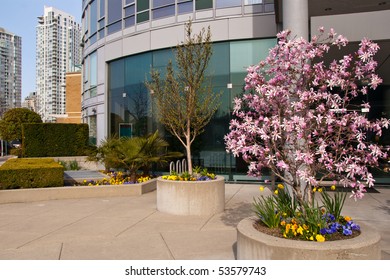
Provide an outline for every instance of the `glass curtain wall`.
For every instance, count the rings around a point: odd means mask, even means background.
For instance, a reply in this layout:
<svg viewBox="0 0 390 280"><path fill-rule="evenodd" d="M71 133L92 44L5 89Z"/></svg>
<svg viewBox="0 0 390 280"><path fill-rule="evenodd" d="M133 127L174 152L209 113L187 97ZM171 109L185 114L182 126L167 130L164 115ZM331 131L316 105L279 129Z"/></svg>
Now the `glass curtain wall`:
<svg viewBox="0 0 390 280"><path fill-rule="evenodd" d="M250 65L256 64L267 56L269 49L276 44L276 39L263 39L216 43L213 44L213 55L206 73L211 77L214 91L222 93L219 109L211 121L193 145L194 166L199 165L206 167L211 171L224 174L231 179L235 176L245 175L247 171L246 165L239 159L234 158L225 152L224 136L228 133L229 123L233 106L232 102L235 97L241 95L243 91L246 68ZM109 130L112 135L127 136L137 136L151 133L158 129L160 133L170 142L170 148L177 151L183 151L180 143L168 133L155 121L153 104L151 100L151 96L144 84L145 80L149 79L151 67L158 70L164 76L166 66L169 60L174 61L174 55L171 49L165 49L127 57L108 63L109 74L108 81L108 98Z"/></svg>

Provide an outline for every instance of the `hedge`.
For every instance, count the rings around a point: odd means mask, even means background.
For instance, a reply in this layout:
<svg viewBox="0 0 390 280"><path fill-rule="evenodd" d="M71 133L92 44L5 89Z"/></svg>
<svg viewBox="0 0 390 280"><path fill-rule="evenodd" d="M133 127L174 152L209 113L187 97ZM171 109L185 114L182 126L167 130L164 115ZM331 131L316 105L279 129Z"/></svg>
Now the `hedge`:
<svg viewBox="0 0 390 280"><path fill-rule="evenodd" d="M23 139L23 157L48 157L71 156L81 156L86 155L86 151L89 143L89 130L87 124L68 124L46 123L36 124L31 123L22 125Z"/></svg>
<svg viewBox="0 0 390 280"><path fill-rule="evenodd" d="M7 160L4 164L0 166L0 189L36 188L51 187L58 187L64 185L64 168L58 163L51 159L16 158Z"/></svg>

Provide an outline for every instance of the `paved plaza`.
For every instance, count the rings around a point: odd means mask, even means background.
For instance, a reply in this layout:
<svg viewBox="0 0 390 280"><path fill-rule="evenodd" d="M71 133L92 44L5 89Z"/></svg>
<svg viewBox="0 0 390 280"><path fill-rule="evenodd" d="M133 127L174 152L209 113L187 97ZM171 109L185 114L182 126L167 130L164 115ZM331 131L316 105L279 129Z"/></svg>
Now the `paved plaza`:
<svg viewBox="0 0 390 280"><path fill-rule="evenodd" d="M226 205L225 212L211 216L177 216L162 213L156 210L156 191L139 196L127 197L71 199L24 203L0 204L0 259L17 260L25 259L30 260L55 260L59 259L72 260L129 260L133 259L144 260L196 260L219 260L236 258L236 227L240 220L253 215L251 209L253 197L260 194L258 184L226 184ZM390 259L390 187L378 187L375 191L367 193L365 198L357 202L348 198L342 214L351 216L355 221L368 223L378 229L381 235L382 259Z"/></svg>

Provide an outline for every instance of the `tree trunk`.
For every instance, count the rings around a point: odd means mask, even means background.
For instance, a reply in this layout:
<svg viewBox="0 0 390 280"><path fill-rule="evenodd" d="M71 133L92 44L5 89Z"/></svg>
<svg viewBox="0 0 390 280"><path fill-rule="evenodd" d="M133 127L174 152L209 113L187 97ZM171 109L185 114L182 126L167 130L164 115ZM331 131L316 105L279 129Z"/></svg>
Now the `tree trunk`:
<svg viewBox="0 0 390 280"><path fill-rule="evenodd" d="M186 137L186 148L185 146L186 150L187 159L188 171L190 175L191 173L191 176L193 172L192 163L191 146L190 138L188 137Z"/></svg>

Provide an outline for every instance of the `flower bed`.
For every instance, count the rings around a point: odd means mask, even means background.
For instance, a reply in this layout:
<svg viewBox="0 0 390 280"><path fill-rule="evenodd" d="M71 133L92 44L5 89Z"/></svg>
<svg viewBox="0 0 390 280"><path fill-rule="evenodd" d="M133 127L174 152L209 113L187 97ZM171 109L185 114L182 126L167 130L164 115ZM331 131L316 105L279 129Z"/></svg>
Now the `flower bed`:
<svg viewBox="0 0 390 280"><path fill-rule="evenodd" d="M257 217L252 217L241 220L237 227L237 259L240 260L329 260L377 260L381 259L380 239L380 235L374 228L362 223L361 226L362 230L360 235L356 237L347 239L321 243L315 242L305 242L300 240L296 240L276 237L260 231L253 226L257 221Z"/></svg>
<svg viewBox="0 0 390 280"><path fill-rule="evenodd" d="M313 188L313 201L310 207L308 205L298 206L291 197L288 191L285 189L283 184L278 184L277 189L273 192L272 196L262 197L254 201L255 212L259 219L259 225L255 228L259 228L262 224L267 227L273 232L282 237L290 239L297 239L311 241L323 242L327 240L344 239L352 235L357 236L360 232L360 226L353 221L351 217L347 216L342 216L341 212L347 193L334 192L334 195L329 195L325 187L319 188ZM314 193L319 193L321 196L321 205L314 202ZM331 185L330 190L333 191L337 188ZM264 187L260 186L260 190L263 191Z"/></svg>
<svg viewBox="0 0 390 280"><path fill-rule="evenodd" d="M105 178L98 180L84 180L80 182L76 183L76 185L81 186L89 186L110 185L116 185L144 183L152 179L152 178L153 177L149 176L136 175L134 179L133 180L130 176L125 173L118 171L120 172L111 172L107 174L111 178Z"/></svg>
<svg viewBox="0 0 390 280"><path fill-rule="evenodd" d="M166 175L162 176L162 179L176 181L206 181L215 180L217 176L213 173L208 172L207 168L205 168L201 169L200 167L196 167L193 171L193 175L188 172L184 172L180 174L176 173L177 172L172 172L168 175Z"/></svg>

